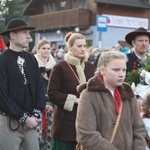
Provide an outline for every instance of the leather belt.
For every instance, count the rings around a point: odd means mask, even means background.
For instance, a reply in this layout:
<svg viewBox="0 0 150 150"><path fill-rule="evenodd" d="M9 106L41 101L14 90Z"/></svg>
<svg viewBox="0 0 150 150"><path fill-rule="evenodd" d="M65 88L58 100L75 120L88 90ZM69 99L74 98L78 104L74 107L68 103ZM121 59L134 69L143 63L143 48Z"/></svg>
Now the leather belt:
<svg viewBox="0 0 150 150"><path fill-rule="evenodd" d="M7 116L9 116L7 114L1 111L0 110L0 115Z"/></svg>
<svg viewBox="0 0 150 150"><path fill-rule="evenodd" d="M0 115L6 116L8 117L10 116L5 113L1 111L0 110ZM32 116L29 112L25 112L29 117Z"/></svg>

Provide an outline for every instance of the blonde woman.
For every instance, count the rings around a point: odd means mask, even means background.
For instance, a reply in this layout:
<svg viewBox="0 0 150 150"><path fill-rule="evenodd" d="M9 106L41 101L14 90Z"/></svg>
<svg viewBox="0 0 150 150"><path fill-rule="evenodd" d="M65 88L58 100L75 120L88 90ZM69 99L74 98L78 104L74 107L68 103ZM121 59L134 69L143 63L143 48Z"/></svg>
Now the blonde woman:
<svg viewBox="0 0 150 150"><path fill-rule="evenodd" d="M52 138L53 136L52 145L52 150L75 150L76 144L77 144L76 137L76 133L75 126L76 114L80 95L78 91L77 93L76 87L80 84L85 82L94 75L94 69L95 71L94 65L87 61L88 57L86 55L86 40L84 36L82 34L78 33L72 33L70 32L66 35L65 40L67 45L68 51L68 52L65 56L64 60L59 61L54 67L51 73L51 76L49 81L48 90L48 94L51 102L55 104L54 117L54 119L52 125Z"/></svg>
<svg viewBox="0 0 150 150"><path fill-rule="evenodd" d="M130 86L126 83L124 81L126 74L126 63L127 59L125 54L117 51L109 51L101 54L95 76L88 81L88 83L83 84L78 87L78 91L81 92L80 99L78 106L77 118L76 122L77 138L78 142L84 147L84 150L141 150L145 150L145 145L146 145L144 137L145 135L145 129L144 124L140 116L136 98ZM118 128L115 137L114 135L114 140L111 140L112 135L116 122L118 115L121 115ZM122 113L121 110L121 105L122 107Z"/></svg>
<svg viewBox="0 0 150 150"><path fill-rule="evenodd" d="M42 127L40 124L37 128L38 133L39 137L40 149L43 150L50 150L51 146L51 137L50 132L53 115L52 113L53 111L53 104L51 103L50 102L47 95L47 86L49 78L50 73L52 69L55 64L55 61L52 55L51 54L51 46L49 41L45 40L40 40L38 44L37 45L37 54L34 55L38 62L39 67L41 72L41 74L43 78L43 82L45 90L45 97L47 104L45 110L42 114Z"/></svg>

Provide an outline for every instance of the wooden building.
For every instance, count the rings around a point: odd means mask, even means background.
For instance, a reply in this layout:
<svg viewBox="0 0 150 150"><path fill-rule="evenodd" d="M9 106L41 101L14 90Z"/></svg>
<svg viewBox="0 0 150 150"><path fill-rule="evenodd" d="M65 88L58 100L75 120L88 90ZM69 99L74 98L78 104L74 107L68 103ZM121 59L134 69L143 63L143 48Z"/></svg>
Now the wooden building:
<svg viewBox="0 0 150 150"><path fill-rule="evenodd" d="M109 47L114 44L119 40L123 40L126 33L138 27L139 26L143 26L147 29L149 29L150 9L150 2L147 0L31 0L28 4L23 13L26 16L30 16L29 21L31 25L36 27L36 42L40 38L46 38L51 41L56 43L59 47L65 44L63 41L65 35L68 31L79 32L83 33L86 37L90 47L90 45L94 46ZM101 16L106 16L109 21L107 25L107 32L98 32L97 29L97 20L96 22L97 15Z"/></svg>

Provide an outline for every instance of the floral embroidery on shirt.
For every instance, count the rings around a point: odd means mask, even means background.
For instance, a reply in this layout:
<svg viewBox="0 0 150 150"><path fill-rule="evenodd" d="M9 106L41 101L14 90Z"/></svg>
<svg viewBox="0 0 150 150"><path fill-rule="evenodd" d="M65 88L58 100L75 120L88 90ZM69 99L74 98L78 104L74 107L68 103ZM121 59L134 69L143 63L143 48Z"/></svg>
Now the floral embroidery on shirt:
<svg viewBox="0 0 150 150"><path fill-rule="evenodd" d="M24 85L27 85L28 82L27 81L26 75L24 69L25 63L25 59L19 56L18 55L17 63L22 75L23 75L24 81Z"/></svg>

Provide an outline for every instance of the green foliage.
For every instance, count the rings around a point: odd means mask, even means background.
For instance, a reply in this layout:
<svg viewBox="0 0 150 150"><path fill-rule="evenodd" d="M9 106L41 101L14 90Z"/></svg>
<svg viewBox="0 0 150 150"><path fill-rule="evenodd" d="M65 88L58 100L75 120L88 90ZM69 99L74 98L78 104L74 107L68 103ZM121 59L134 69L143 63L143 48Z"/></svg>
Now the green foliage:
<svg viewBox="0 0 150 150"><path fill-rule="evenodd" d="M126 77L125 82L129 83L130 85L134 82L136 86L140 81L140 74L138 70L133 70L132 72L128 72Z"/></svg>
<svg viewBox="0 0 150 150"><path fill-rule="evenodd" d="M5 30L5 26L4 23L0 23L0 32L4 31Z"/></svg>
<svg viewBox="0 0 150 150"><path fill-rule="evenodd" d="M11 1L6 1L6 8L8 8L7 12L4 14L4 18L6 18L6 25L8 21L13 18L22 18L23 17L22 12L24 7L23 2L22 0L15 0Z"/></svg>
<svg viewBox="0 0 150 150"><path fill-rule="evenodd" d="M140 65L141 67L136 70L132 70L131 72L128 72L126 77L125 82L129 83L131 85L134 81L135 85L136 85L140 83L141 82L144 84L146 84L142 82L144 82L142 79L141 77L140 79L140 75L143 69L144 70L150 72L150 56L147 56L147 57L146 61L142 62Z"/></svg>
<svg viewBox="0 0 150 150"><path fill-rule="evenodd" d="M23 18L23 13L22 15L25 6L24 5L26 4L22 3L25 1L23 0L1 0L0 3L0 7L1 5L0 10L0 18L4 18L5 20L5 22L4 23L0 23L0 32L4 31L5 28L7 23L8 23L8 21L14 18Z"/></svg>
<svg viewBox="0 0 150 150"><path fill-rule="evenodd" d="M150 72L150 56L148 56L147 59L143 64L142 70L143 69L147 71Z"/></svg>

